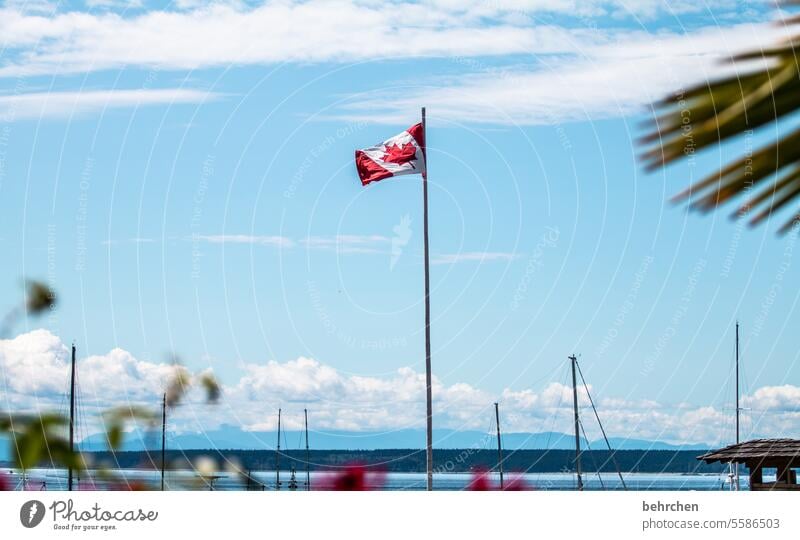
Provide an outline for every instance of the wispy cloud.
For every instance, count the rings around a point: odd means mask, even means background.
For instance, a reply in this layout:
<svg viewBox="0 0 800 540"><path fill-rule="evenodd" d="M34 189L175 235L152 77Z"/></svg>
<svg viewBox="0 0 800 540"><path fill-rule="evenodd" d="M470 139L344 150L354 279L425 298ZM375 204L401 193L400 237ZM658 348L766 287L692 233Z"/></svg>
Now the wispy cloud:
<svg viewBox="0 0 800 540"><path fill-rule="evenodd" d="M390 240L384 236L376 235L348 235L310 236L296 240L287 236L267 235L235 234L196 234L186 238L188 240L219 244L247 244L291 248L299 245L310 250L324 250L335 251L339 253L382 253L388 251L379 249L381 245L389 244Z"/></svg>
<svg viewBox="0 0 800 540"><path fill-rule="evenodd" d="M497 261L511 261L519 258L519 254L507 252L462 252L451 254L439 254L431 257L431 264L437 265L450 264L454 264L466 262L480 262L478 263Z"/></svg>
<svg viewBox="0 0 800 540"><path fill-rule="evenodd" d="M118 9L124 13L63 11L28 13L12 4L0 10L0 33L5 52L0 75L11 76L93 71L128 66L157 67L161 69L195 69L232 64L245 65L287 62L339 62L380 58L434 56L468 56L483 57L512 54L548 54L580 51L584 46L608 40L608 33L584 25L560 26L536 23L536 15L554 13L586 22L586 18L607 16L637 19L663 14L674 15L706 9L735 10L738 3L731 0L709 0L701 4L687 1L631 0L467 0L461 3L450 0L405 1L389 3L348 0L309 2L298 0L268 1L261 3L182 1L173 9L127 12L128 8L139 3L114 0L91 0L95 5Z"/></svg>
<svg viewBox="0 0 800 540"><path fill-rule="evenodd" d="M222 234L206 235L196 234L189 237L188 240L199 242L205 242L215 244L244 244L270 246L285 248L294 246L295 242L289 238L283 236L261 235L227 234Z"/></svg>
<svg viewBox="0 0 800 540"><path fill-rule="evenodd" d="M40 118L51 117L64 118L109 109L178 104L200 104L217 99L219 95L199 90L176 88L165 88L163 89L100 90L25 93L0 95L0 116L13 119L20 118Z"/></svg>
<svg viewBox="0 0 800 540"><path fill-rule="evenodd" d="M462 63L467 69L460 75L439 80L427 80L425 85L411 85L400 92L381 92L354 96L338 117L349 121L401 123L415 112L420 103L425 103L432 112L433 121L440 119L461 123L480 123L510 125L550 125L561 122L594 120L643 112L648 104L663 97L665 93L739 70L749 71L751 64L740 68L726 61L735 53L772 45L797 30L774 25L743 24L735 26L698 29L688 34L662 33L654 35L644 32L619 32L614 39L605 43L577 40L580 51L555 57L542 56L534 65L500 68L475 59Z"/></svg>
<svg viewBox="0 0 800 540"><path fill-rule="evenodd" d="M188 241L216 244L235 244L269 246L279 248L294 248L298 246L310 251L329 251L340 255L357 254L392 255L392 239L382 235L360 235L344 234L324 236L310 236L298 239L285 236L238 234L196 234L184 238ZM449 254L440 254L431 256L431 263L436 265L455 264L466 262L484 263L498 261L512 261L518 258L519 254L506 252L474 251Z"/></svg>
<svg viewBox="0 0 800 540"><path fill-rule="evenodd" d="M151 238L141 237L134 237L130 238L109 240L105 240L100 243L103 245L110 246L114 246L126 244L145 244L154 243L155 239Z"/></svg>
<svg viewBox="0 0 800 540"><path fill-rule="evenodd" d="M392 242L389 238L379 235L335 235L331 236L312 236L305 238L300 241L306 248L310 249L331 250L341 254L369 254L388 253L388 245Z"/></svg>

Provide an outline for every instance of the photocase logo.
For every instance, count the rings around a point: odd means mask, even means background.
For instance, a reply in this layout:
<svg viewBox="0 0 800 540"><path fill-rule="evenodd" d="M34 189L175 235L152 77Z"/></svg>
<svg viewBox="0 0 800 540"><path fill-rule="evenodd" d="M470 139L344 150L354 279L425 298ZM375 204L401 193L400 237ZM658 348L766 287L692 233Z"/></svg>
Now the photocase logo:
<svg viewBox="0 0 800 540"><path fill-rule="evenodd" d="M402 216L398 224L393 227L394 235L391 240L391 253L390 270L393 270L403 252L403 248L407 245L412 234L412 231L410 227L411 221L411 216L407 214Z"/></svg>
<svg viewBox="0 0 800 540"><path fill-rule="evenodd" d="M45 515L45 507L43 503L37 500L30 500L23 504L20 510L20 520L23 526L27 528L33 528L41 523Z"/></svg>

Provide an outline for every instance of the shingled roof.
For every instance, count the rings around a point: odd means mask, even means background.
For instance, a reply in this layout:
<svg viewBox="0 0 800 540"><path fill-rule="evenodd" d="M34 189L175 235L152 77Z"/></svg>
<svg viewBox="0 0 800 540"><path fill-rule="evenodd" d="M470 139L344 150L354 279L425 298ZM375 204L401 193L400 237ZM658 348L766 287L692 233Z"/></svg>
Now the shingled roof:
<svg viewBox="0 0 800 540"><path fill-rule="evenodd" d="M738 463L743 463L751 461L770 459L789 459L800 463L800 440L796 439L781 438L779 439L758 439L744 442L709 452L697 458L708 463L720 462L727 463L733 462Z"/></svg>

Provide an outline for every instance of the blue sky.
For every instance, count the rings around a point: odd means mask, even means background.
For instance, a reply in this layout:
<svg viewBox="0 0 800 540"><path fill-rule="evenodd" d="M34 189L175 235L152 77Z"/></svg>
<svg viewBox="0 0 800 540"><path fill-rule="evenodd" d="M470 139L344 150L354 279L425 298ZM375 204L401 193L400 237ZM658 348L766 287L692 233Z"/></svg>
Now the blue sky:
<svg viewBox="0 0 800 540"><path fill-rule="evenodd" d="M142 363L161 364L175 351L192 370L210 367L245 400L257 395L241 388L249 368L273 361L291 381L268 399L336 403L338 387L305 386L289 363L305 357L349 380L395 381L399 370L424 373L421 185L415 175L361 187L353 163L353 150L387 138L418 121L419 106L428 106L434 373L455 394L464 384L477 393L461 415L458 399L447 405L453 427L481 426L493 400L540 396L564 378L567 354L578 353L594 391L618 409L618 432L632 421L663 422L653 435L674 440L723 439L729 414L734 320L741 320L745 391L753 395L752 433L794 429L800 396L795 333L794 238L774 235L782 216L753 231L727 217L732 208L704 217L668 203L669 197L731 157L755 147L770 134L758 133L651 175L635 160L650 102L676 89L731 69L719 60L739 49L771 43L785 30L768 23L777 13L736 1L680 2L402 2L389 6L367 1L238 3L132 3L102 0L90 3L6 2L0 17L0 237L4 310L22 301L21 277L42 278L57 288L61 302L54 315L19 325L18 334L44 327L65 344L75 339L82 355L102 356L119 347ZM388 409L364 424L383 429L408 426ZM392 265L392 241L406 215L411 235ZM698 414L681 420L685 408ZM519 429L535 429L520 418Z"/></svg>

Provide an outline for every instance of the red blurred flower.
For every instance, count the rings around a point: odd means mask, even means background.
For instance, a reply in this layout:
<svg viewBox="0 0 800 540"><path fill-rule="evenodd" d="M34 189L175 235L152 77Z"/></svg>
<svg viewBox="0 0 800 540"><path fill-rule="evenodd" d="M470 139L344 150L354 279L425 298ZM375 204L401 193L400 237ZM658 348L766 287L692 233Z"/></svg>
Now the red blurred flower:
<svg viewBox="0 0 800 540"><path fill-rule="evenodd" d="M474 472L467 489L471 491L489 491L500 490L499 484L492 483L491 478L488 472L484 470L480 470ZM504 491L526 491L531 489L525 481L523 475L515 475L507 478L502 489Z"/></svg>
<svg viewBox="0 0 800 540"><path fill-rule="evenodd" d="M383 483L384 474L380 471L370 471L364 465L358 464L350 464L332 475L323 484L322 489L326 490L343 491L367 491L379 489Z"/></svg>
<svg viewBox="0 0 800 540"><path fill-rule="evenodd" d="M473 473L472 478L467 488L468 490L473 491L489 491L493 489L488 475L486 471L481 470Z"/></svg>
<svg viewBox="0 0 800 540"><path fill-rule="evenodd" d="M504 491L524 491L533 490L532 486L529 486L522 475L515 475L508 479L505 483L504 487Z"/></svg>

